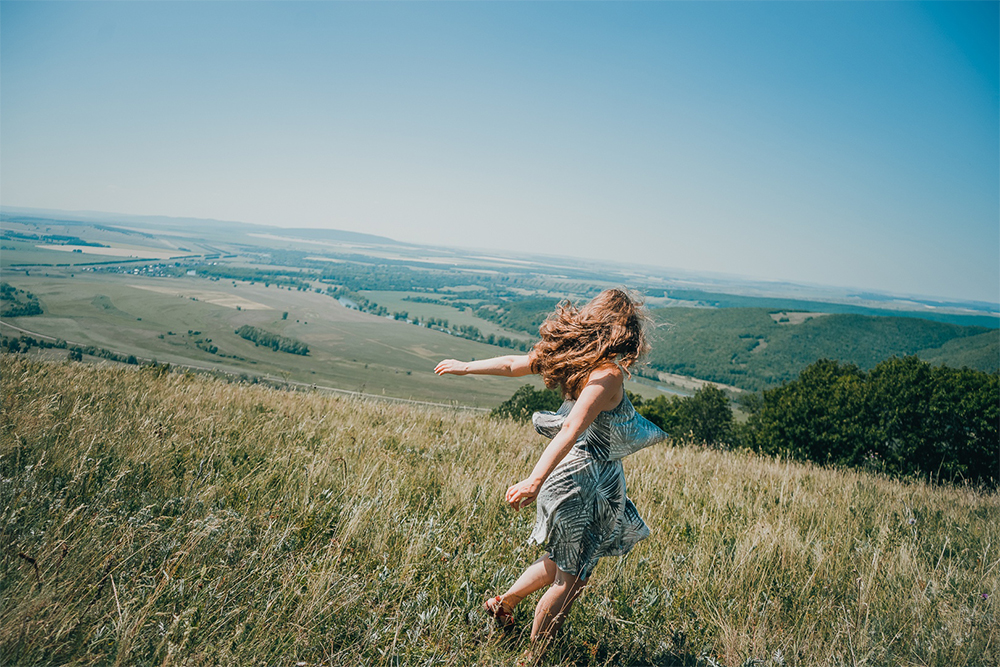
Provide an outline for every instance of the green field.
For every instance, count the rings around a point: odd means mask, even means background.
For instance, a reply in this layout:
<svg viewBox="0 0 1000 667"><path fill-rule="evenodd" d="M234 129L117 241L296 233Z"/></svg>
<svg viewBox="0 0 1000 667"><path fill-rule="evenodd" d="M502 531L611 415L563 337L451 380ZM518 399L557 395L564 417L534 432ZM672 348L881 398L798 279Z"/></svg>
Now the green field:
<svg viewBox="0 0 1000 667"><path fill-rule="evenodd" d="M422 319L430 317L447 320L451 324L476 326L485 336L492 334L530 341L532 337L527 332L505 328L477 317L467 309L463 310L444 305L405 300L406 297L441 297L437 295L415 292L396 292L371 290L358 293L386 308L391 312L407 312ZM474 296L470 298L461 298L476 303Z"/></svg>
<svg viewBox="0 0 1000 667"><path fill-rule="evenodd" d="M934 363L994 372L1000 367L1000 330L920 319L917 315L994 324L989 304L920 302L906 317L887 317L908 305L895 297L850 295L849 303L824 303L803 298L736 296L689 288L671 288L667 279L629 267L612 267L538 256L502 257L396 243L388 239L328 230L284 230L229 222L81 215L86 220L50 219L23 214L3 214L0 235L0 279L39 296L44 315L4 319L3 324L39 334L162 362L419 400L455 401L474 406L494 406L513 392L511 384L492 378L467 378L446 387L428 373L440 357L481 358L513 351L340 307L327 290L376 303L389 314L407 312L411 318L446 320L453 327L475 327L484 336L509 337L514 348L535 338L539 322L561 297L580 304L603 287L626 284L648 294L652 303L718 305L655 309L658 323L649 365L629 388L649 398L664 390L690 393L705 380L745 390L760 390L792 380L805 367L823 356L869 368L887 357L915 354ZM259 348L231 332L245 324L301 341L312 350L306 358ZM782 321L774 307L828 309L828 316ZM110 248L81 245L82 253L36 248L57 243L106 245ZM112 257L114 252L172 259L140 261ZM480 309L447 306L458 299ZM425 304L405 298L441 301ZM4 326L7 336L18 331Z"/></svg>
<svg viewBox="0 0 1000 667"><path fill-rule="evenodd" d="M122 261L123 258L110 255L98 254L99 248L95 248L86 254L40 248L30 242L3 240L3 247L0 251L0 266L4 271L6 276L8 271L22 274L26 271L46 271L50 266L69 265L84 265L101 262Z"/></svg>
<svg viewBox="0 0 1000 667"><path fill-rule="evenodd" d="M6 665L301 665L305 666L516 665L526 648L533 596L516 610L516 630L500 634L480 610L483 599L504 589L542 550L526 544L534 510L513 511L501 501L504 490L528 472L546 442L529 427L465 411L425 408L235 384L152 368L139 369L33 362L13 354L0 360L0 502L4 548L0 556L0 662ZM629 492L653 533L627 557L602 561L543 665L741 667L876 665L984 667L1000 661L1000 494L963 487L944 487L665 442L626 459Z"/></svg>
<svg viewBox="0 0 1000 667"><path fill-rule="evenodd" d="M168 234L152 234L141 231L96 224L84 224L52 220L4 219L0 236L0 266L4 271L33 270L44 272L48 267L65 266L77 266L144 259L164 260L169 258L195 256L212 252L210 247L190 239L177 239ZM62 236L66 239L74 237L107 247L76 245L69 241L64 245L51 239ZM27 240L14 236L18 234L38 236L37 240ZM79 248L80 252L73 252L72 248Z"/></svg>
<svg viewBox="0 0 1000 667"><path fill-rule="evenodd" d="M431 371L442 358L476 359L511 353L506 350L418 326L351 310L325 294L233 281L213 281L198 277L168 278L106 274L53 272L48 276L12 277L10 283L39 297L44 315L6 319L5 323L36 333L165 363L261 376L406 399L458 403L471 406L492 407L509 397L521 383L541 384L533 378L516 381L490 377L437 378ZM250 325L307 343L311 353L305 357L256 346L233 332L242 325ZM629 389L648 397L659 393L649 385L631 381ZM218 354L210 354L196 346L200 339L218 347Z"/></svg>

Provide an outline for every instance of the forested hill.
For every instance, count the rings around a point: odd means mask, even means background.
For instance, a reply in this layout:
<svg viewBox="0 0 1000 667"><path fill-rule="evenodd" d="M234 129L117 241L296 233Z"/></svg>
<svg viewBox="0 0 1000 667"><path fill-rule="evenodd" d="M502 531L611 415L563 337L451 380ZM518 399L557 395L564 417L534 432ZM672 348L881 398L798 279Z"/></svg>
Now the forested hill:
<svg viewBox="0 0 1000 667"><path fill-rule="evenodd" d="M913 318L864 316L851 314L777 313L765 308L665 308L652 311L657 325L649 364L657 370L719 382L753 390L768 388L794 379L803 368L820 358L827 358L869 369L888 357L916 355L932 363L995 372L1000 368L1000 330L943 323Z"/></svg>

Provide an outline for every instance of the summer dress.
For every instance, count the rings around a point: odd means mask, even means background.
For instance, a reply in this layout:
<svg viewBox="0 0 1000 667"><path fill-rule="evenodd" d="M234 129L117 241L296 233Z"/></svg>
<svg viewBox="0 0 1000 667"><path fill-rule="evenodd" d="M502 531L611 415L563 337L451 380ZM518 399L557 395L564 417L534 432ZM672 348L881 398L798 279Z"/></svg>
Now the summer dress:
<svg viewBox="0 0 1000 667"><path fill-rule="evenodd" d="M621 458L665 439L667 434L637 413L626 395L617 406L598 415L543 484L536 499L537 507L536 523L528 541L547 545L550 556L561 570L584 579L589 577L600 557L627 554L637 542L649 536L649 529L628 497ZM551 440L558 432L576 401L566 400L556 412L535 412L532 419L536 431Z"/></svg>

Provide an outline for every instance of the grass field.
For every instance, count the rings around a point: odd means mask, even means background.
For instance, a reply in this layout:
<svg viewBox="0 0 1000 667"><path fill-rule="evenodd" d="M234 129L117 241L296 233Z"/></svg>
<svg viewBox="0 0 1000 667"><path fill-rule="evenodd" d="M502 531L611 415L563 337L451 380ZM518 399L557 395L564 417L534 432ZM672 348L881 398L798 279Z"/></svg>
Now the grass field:
<svg viewBox="0 0 1000 667"><path fill-rule="evenodd" d="M406 297L422 297L435 296L424 293L380 291L369 290L360 292L363 296L385 307L391 312L408 312L411 316L417 316L422 320L430 317L447 320L450 324L475 326L486 336L493 334L527 341L531 339L525 332L507 329L491 322L477 317L468 310L461 311L450 306L405 300ZM474 296L470 301L476 302Z"/></svg>
<svg viewBox="0 0 1000 667"><path fill-rule="evenodd" d="M11 278L9 282L38 296L46 313L38 316L5 319L6 323L49 336L168 363L219 370L235 374L244 373L408 399L458 403L491 408L507 398L524 382L542 386L534 377L517 381L488 377L461 377L445 383L431 371L442 358L474 359L509 354L510 350L471 341L414 325L350 310L326 295L249 283L198 278L167 278L75 272L54 269L45 274ZM257 346L233 333L244 323L305 342L311 350L308 356L288 354ZM651 385L629 382L629 389L650 398L659 392ZM221 355L211 354L197 347L196 340L211 340Z"/></svg>
<svg viewBox="0 0 1000 667"><path fill-rule="evenodd" d="M88 253L75 253L37 247L37 244L20 241L4 240L3 244L4 248L0 252L0 267L5 271L14 271L24 275L24 271L38 270L57 265L81 265L107 261L121 261L123 258L107 254L98 254L99 248L94 248Z"/></svg>
<svg viewBox="0 0 1000 667"><path fill-rule="evenodd" d="M13 238L3 238L0 254L0 267L5 271L23 269L44 271L49 267L72 265L76 266L122 260L127 258L164 259L208 253L207 247L191 240L173 241L168 233L155 235L137 231L91 224L69 223L59 221L15 220L3 220L3 233L27 234L42 237L48 235L83 238L88 241L102 244L106 247L79 245L53 245L44 239L32 240ZM81 252L72 252L77 247Z"/></svg>
<svg viewBox="0 0 1000 667"><path fill-rule="evenodd" d="M180 373L31 361L7 354L1 358L3 407L0 413L0 501L4 549L0 554L0 663L15 665L513 665L525 649L530 604L517 610L518 631L502 635L479 612L483 598L504 588L541 550L524 545L534 512L514 513L502 503L503 489L527 473L545 442L527 427L466 412L412 407L225 383ZM1000 495L963 488L937 487L732 453L664 444L630 457L625 465L631 495L653 531L628 558L603 561L545 662L566 665L941 665L996 665L1000 656Z"/></svg>

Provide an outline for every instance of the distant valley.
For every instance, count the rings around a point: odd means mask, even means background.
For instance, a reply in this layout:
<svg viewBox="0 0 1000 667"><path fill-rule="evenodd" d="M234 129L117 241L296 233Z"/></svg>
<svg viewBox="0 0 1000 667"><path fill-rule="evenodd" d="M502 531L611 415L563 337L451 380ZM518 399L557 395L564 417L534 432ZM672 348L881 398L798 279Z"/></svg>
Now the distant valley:
<svg viewBox="0 0 1000 667"><path fill-rule="evenodd" d="M771 285L669 273L665 270L533 255L518 256L403 244L381 237L350 232L263 227L241 223L3 208L0 224L0 276L6 285L2 334L11 337L27 332L163 362L229 374L391 396L492 407L517 388L491 378L462 378L443 384L429 372L438 359L449 356L475 358L529 350L542 319L563 298L580 303L607 286L626 285L645 295L656 322L653 353L629 387L641 395L691 392L692 378L752 391L779 385L819 358L832 358L868 369L887 357L915 354L932 363L996 372L1000 363L1000 321L995 304L946 302L787 285ZM54 358L66 352L43 351Z"/></svg>

